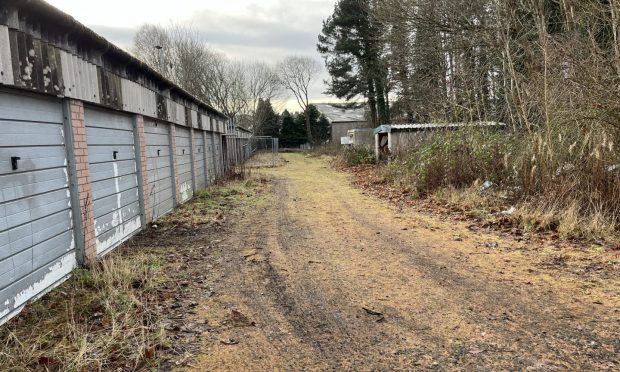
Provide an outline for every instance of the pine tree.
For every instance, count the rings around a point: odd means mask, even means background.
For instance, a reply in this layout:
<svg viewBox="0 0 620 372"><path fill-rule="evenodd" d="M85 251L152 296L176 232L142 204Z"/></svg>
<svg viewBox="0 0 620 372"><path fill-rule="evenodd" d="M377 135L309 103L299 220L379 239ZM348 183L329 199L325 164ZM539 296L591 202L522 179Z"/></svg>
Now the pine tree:
<svg viewBox="0 0 620 372"><path fill-rule="evenodd" d="M388 71L382 59L383 47L380 37L383 31L380 25L370 13L374 2L370 0L338 0L333 15L323 22L323 31L319 36L318 51L324 56L326 67L331 76L327 93L349 100L359 95L367 97L373 124L380 122L384 124L389 123L389 105L386 98L388 94L387 81Z"/></svg>
<svg viewBox="0 0 620 372"><path fill-rule="evenodd" d="M286 109L281 116L281 120L280 143L281 147L297 147L307 142L306 121L304 114L293 116Z"/></svg>
<svg viewBox="0 0 620 372"><path fill-rule="evenodd" d="M269 99L263 100L264 99L259 99L257 106L255 117L256 122L255 125L255 135L265 136L278 137L280 132L280 119L277 113L275 112Z"/></svg>

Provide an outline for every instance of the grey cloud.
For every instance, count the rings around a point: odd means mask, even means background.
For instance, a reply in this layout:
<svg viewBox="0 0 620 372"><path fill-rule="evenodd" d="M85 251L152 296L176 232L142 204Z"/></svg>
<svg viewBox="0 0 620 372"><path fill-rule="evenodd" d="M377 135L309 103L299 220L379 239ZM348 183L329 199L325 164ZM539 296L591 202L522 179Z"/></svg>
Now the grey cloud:
<svg viewBox="0 0 620 372"><path fill-rule="evenodd" d="M134 36L137 30L136 28L122 28L109 26L97 25L89 25L88 27L92 29L99 34L103 36L111 42L122 48L126 49L132 45Z"/></svg>
<svg viewBox="0 0 620 372"><path fill-rule="evenodd" d="M320 56L316 50L317 36L322 28L322 20L331 14L335 0L303 0L297 1L279 0L274 4L268 5L258 2L248 6L246 14L228 15L215 10L197 10L189 20L172 20L176 23L186 23L198 31L205 40L215 48L235 58L262 60L273 63L287 55L299 54L312 56L320 60ZM131 46L136 28L121 28L109 26L91 25L94 30L118 45L126 49ZM319 99L324 99L323 93L326 88L322 81L329 77L324 73L312 89L313 96Z"/></svg>

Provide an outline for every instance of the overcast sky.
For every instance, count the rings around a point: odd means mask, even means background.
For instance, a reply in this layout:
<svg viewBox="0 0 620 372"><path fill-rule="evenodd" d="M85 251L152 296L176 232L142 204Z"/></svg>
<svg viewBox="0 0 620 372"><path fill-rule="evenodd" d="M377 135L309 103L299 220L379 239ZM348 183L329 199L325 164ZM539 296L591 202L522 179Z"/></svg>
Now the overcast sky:
<svg viewBox="0 0 620 372"><path fill-rule="evenodd" d="M336 0L159 0L46 0L75 18L119 46L126 49L131 45L136 29L144 23L150 23L167 25L171 23L186 23L199 31L211 46L233 58L256 60L262 60L273 63L287 55L294 54L313 56L323 64L316 49L317 37L322 27L322 21L332 13ZM325 72L312 89L312 100L316 102L333 101L321 93L326 89L322 81L328 76ZM288 107L294 109L296 107L289 102Z"/></svg>

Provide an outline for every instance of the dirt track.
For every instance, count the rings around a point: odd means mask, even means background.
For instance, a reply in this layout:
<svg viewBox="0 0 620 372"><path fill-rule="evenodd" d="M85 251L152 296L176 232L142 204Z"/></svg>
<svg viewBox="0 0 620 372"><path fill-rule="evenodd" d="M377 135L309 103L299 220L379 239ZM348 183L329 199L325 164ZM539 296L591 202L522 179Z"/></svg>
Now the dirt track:
<svg viewBox="0 0 620 372"><path fill-rule="evenodd" d="M211 331L204 335L204 350L196 366L198 370L422 370L426 369L509 370L620 369L620 314L618 310L618 279L610 279L606 288L591 286L586 289L561 275L540 271L527 255L522 254L515 242L503 241L498 236L473 234L465 225L407 211L398 211L352 187L346 175L332 170L326 162L292 153L286 166L260 172L270 180L268 196L256 204L233 212L223 238L205 258L213 269L207 274L215 294L201 302L198 315L210 325Z"/></svg>

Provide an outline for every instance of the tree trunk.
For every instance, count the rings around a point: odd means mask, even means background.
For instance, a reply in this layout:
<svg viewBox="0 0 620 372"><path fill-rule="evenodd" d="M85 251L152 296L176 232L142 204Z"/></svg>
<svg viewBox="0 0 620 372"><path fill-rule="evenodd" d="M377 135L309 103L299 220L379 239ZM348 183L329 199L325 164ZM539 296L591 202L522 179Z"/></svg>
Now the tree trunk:
<svg viewBox="0 0 620 372"><path fill-rule="evenodd" d="M389 124L389 117L386 116L387 112L387 109L385 97L385 90L382 82L378 81L376 84L376 90L377 108L379 121L379 125L385 125Z"/></svg>
<svg viewBox="0 0 620 372"><path fill-rule="evenodd" d="M305 111L306 125L308 142L312 145L314 145L314 141L311 129L310 114L308 106Z"/></svg>
<svg viewBox="0 0 620 372"><path fill-rule="evenodd" d="M377 109L376 94L373 80L368 77L368 103L370 111L370 121L373 128L377 128Z"/></svg>

